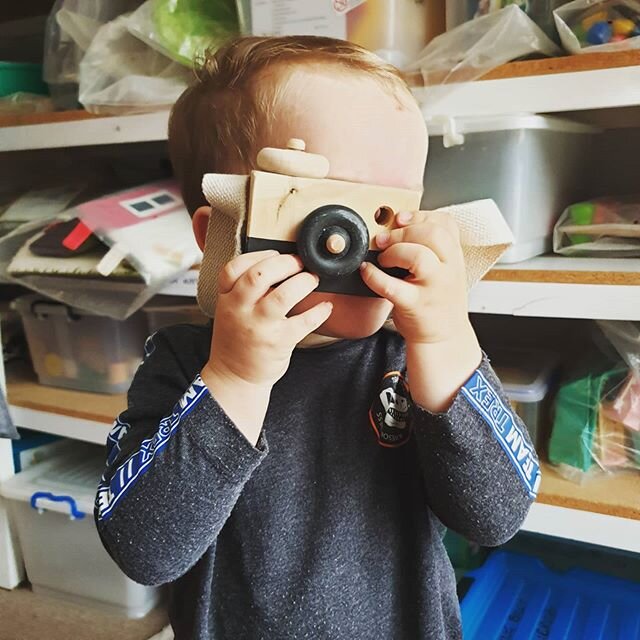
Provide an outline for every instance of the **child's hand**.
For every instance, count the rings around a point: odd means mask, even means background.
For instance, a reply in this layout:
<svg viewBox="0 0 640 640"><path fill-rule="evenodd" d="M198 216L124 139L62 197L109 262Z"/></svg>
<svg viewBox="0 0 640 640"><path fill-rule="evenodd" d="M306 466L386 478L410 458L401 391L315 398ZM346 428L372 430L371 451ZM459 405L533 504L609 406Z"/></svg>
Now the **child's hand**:
<svg viewBox="0 0 640 640"><path fill-rule="evenodd" d="M454 220L443 214L424 212L400 213L396 216L397 229L376 235L376 244L382 250L377 259L383 268L398 267L409 270L410 274L405 280L390 276L370 263L363 263L362 276L365 283L376 293L394 304L393 319L398 330L408 343L435 343L450 340L468 323L466 274L458 227Z"/></svg>
<svg viewBox="0 0 640 640"><path fill-rule="evenodd" d="M226 265L219 278L219 293L214 323L210 358L201 373L202 378L213 396L251 445L257 444L266 413L273 384L284 375L289 365L292 352L297 343L324 323L332 311L331 303L323 302L297 315L287 317L291 309L318 286L318 277L302 271L303 265L297 256L281 255L275 251L264 251L240 255Z"/></svg>
<svg viewBox="0 0 640 640"><path fill-rule="evenodd" d="M455 222L446 215L426 212L402 213L396 216L397 228L388 233L377 235L377 245L382 250L377 259L384 268L399 267L409 271L410 275L403 280L389 275L370 263L365 263L362 269L363 280L372 290L388 300L394 305L393 318L397 328L407 342L407 368L413 400L423 407L435 413L446 410L461 387L481 362L482 353L468 317L466 273L458 228Z"/></svg>
<svg viewBox="0 0 640 640"><path fill-rule="evenodd" d="M297 343L319 327L331 315L332 303L322 303L296 316L286 317L292 308L319 286L319 277L303 271L303 265L297 256L280 254L275 251L264 251L240 255L228 263L219 276L219 295L214 323L211 352L208 368L248 383L272 386L287 370L292 352Z"/></svg>

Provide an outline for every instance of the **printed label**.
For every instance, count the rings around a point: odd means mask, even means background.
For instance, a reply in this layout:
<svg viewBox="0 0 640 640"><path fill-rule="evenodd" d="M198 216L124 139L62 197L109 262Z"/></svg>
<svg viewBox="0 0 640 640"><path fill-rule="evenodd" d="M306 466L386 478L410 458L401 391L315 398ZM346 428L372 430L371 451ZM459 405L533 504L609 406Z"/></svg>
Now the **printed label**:
<svg viewBox="0 0 640 640"><path fill-rule="evenodd" d="M411 402L409 389L400 372L388 372L384 377L379 391L369 412L370 422L377 436L380 445L386 447L397 447L403 445L409 440L411 433L410 408Z"/></svg>
<svg viewBox="0 0 640 640"><path fill-rule="evenodd" d="M99 518L103 521L107 519L118 502L135 483L141 475L145 473L153 461L156 455L164 449L181 422L197 405L207 392L207 387L198 375L193 383L174 407L172 414L161 419L158 430L151 438L143 440L138 450L115 470L109 482L103 476L98 489L96 500Z"/></svg>
<svg viewBox="0 0 640 640"><path fill-rule="evenodd" d="M480 371L476 371L472 377L461 390L464 396L491 428L499 443L509 458L528 491L531 497L536 497L540 480L539 463L534 449L530 446L512 412L503 402L491 385Z"/></svg>

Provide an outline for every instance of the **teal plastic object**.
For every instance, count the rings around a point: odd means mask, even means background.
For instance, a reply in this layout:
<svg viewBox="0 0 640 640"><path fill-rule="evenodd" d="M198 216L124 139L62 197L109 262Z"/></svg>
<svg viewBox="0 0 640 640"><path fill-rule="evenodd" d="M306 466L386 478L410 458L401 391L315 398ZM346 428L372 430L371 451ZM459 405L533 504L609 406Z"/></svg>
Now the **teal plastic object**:
<svg viewBox="0 0 640 640"><path fill-rule="evenodd" d="M0 97L5 97L19 92L30 93L41 95L49 95L48 85L42 80L42 64L26 63L0 62Z"/></svg>
<svg viewBox="0 0 640 640"><path fill-rule="evenodd" d="M206 49L218 47L225 41L239 33L238 21L235 0L154 0L153 16L157 39L173 58L186 65L191 66L196 58L200 56Z"/></svg>
<svg viewBox="0 0 640 640"><path fill-rule="evenodd" d="M470 573L464 580L469 580L471 585L461 601L464 640L640 640L640 583L621 579L582 569L573 569L565 573L551 571L537 558L510 552L500 551L492 554L482 567Z"/></svg>

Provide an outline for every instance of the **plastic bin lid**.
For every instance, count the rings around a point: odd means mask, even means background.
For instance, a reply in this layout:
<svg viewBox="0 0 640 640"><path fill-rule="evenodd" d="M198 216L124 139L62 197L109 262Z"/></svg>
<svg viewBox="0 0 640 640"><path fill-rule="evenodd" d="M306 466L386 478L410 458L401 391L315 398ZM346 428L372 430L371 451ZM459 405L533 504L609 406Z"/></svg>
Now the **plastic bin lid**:
<svg viewBox="0 0 640 640"><path fill-rule="evenodd" d="M549 352L520 349L512 350L499 350L492 353L491 363L502 383L507 396L514 401L528 403L533 403L542 401L548 393L553 373L558 361L557 357Z"/></svg>
<svg viewBox="0 0 640 640"><path fill-rule="evenodd" d="M62 455L37 464L2 482L0 486L0 494L5 498L29 503L35 508L62 513L79 518L92 514L97 487L105 464L104 453L96 453L96 447L79 445L78 449L71 454Z"/></svg>
<svg viewBox="0 0 640 640"><path fill-rule="evenodd" d="M69 318L73 317L92 316L99 315L96 313L79 309L51 299L38 294L28 294L17 298L11 303L13 308L19 313L24 316L40 317L55 316L63 316Z"/></svg>
<svg viewBox="0 0 640 640"><path fill-rule="evenodd" d="M463 633L465 640L487 640L501 638L517 638L521 640L536 640L542 638L550 640L603 640L607 638L640 639L640 584L581 569L573 569L565 573L557 573L547 568L539 559L511 552L499 551L492 554L482 567L468 574L473 583L461 602Z"/></svg>
<svg viewBox="0 0 640 640"><path fill-rule="evenodd" d="M449 123L453 122L458 133L465 134L514 130L546 130L569 133L596 133L600 130L592 126L566 119L555 117L527 114L513 114L515 115L469 117L434 117L428 120L427 125L430 136L443 136L448 131Z"/></svg>

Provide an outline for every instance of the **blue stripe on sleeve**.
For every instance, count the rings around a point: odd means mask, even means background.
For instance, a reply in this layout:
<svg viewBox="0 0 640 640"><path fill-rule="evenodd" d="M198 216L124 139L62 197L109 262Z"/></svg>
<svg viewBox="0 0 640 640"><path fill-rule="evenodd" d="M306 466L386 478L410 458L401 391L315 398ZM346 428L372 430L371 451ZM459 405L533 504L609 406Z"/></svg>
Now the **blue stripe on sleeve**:
<svg viewBox="0 0 640 640"><path fill-rule="evenodd" d="M505 406L505 404L479 369L461 389L463 395L489 426L492 430L498 442L502 447L526 488L531 498L536 498L541 476L538 461L535 451L528 443L521 430L510 407Z"/></svg>
<svg viewBox="0 0 640 640"><path fill-rule="evenodd" d="M199 374L192 384L175 406L172 413L160 420L158 429L151 438L143 440L138 450L134 453L114 471L109 482L104 475L99 485L96 500L98 515L99 520L107 520L111 514L115 506L127 492L148 469L154 460L156 455L164 449L184 418L191 413L208 391ZM119 441L123 434L123 427L129 427L117 419L108 439L108 448L110 445L109 460L113 460L112 452L119 450Z"/></svg>

